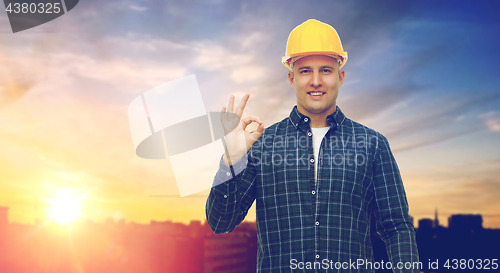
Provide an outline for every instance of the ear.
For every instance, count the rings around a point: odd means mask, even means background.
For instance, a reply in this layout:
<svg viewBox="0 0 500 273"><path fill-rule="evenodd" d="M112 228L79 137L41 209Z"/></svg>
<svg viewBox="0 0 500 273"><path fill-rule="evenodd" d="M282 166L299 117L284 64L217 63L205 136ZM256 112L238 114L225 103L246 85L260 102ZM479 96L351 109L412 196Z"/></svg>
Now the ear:
<svg viewBox="0 0 500 273"><path fill-rule="evenodd" d="M291 71L289 71L288 74L289 82L292 87L293 89L294 87L294 73Z"/></svg>
<svg viewBox="0 0 500 273"><path fill-rule="evenodd" d="M339 87L341 87L343 83L345 75L345 71L344 70L340 70L339 73Z"/></svg>

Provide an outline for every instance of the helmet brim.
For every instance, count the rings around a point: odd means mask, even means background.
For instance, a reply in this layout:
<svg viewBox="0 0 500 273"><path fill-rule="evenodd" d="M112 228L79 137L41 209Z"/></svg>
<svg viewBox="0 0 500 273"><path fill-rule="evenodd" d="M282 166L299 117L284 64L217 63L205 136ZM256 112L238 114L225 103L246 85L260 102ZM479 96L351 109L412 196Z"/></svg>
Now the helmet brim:
<svg viewBox="0 0 500 273"><path fill-rule="evenodd" d="M332 57L336 58L337 57L341 57L341 61L339 69L340 69L344 66L347 61L348 57L347 52L340 53L329 51L317 51L313 52L305 52L283 56L282 58L282 62L289 70L293 70L290 61L296 58L301 58L306 56L315 55L323 55Z"/></svg>

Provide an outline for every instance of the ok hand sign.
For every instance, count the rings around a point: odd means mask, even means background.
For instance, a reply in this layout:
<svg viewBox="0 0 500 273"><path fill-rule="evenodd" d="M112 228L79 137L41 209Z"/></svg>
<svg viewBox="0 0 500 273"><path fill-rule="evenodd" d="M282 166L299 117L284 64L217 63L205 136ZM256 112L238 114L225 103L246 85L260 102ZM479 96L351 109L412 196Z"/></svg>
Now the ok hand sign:
<svg viewBox="0 0 500 273"><path fill-rule="evenodd" d="M243 111L250 96L249 94L245 94L238 106L233 113L235 97L231 94L227 109L223 106L221 113L221 119L222 125L225 131L225 136L226 152L223 158L223 160L226 165L232 165L239 161L250 149L255 142L264 132L264 127L262 121L257 117L253 116L249 116L242 119ZM259 124L257 130L251 133L245 130L247 126L254 122ZM225 114L227 113L232 113L234 114ZM229 133L228 131L232 129Z"/></svg>

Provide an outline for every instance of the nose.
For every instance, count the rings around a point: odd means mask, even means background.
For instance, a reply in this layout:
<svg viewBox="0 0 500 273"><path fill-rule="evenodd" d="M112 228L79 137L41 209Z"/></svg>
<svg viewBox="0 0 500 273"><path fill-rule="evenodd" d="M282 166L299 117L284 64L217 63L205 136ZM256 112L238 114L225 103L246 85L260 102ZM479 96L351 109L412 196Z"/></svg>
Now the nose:
<svg viewBox="0 0 500 273"><path fill-rule="evenodd" d="M311 85L314 87L318 87L322 85L322 79L320 73L318 71L314 71L312 77L311 81Z"/></svg>

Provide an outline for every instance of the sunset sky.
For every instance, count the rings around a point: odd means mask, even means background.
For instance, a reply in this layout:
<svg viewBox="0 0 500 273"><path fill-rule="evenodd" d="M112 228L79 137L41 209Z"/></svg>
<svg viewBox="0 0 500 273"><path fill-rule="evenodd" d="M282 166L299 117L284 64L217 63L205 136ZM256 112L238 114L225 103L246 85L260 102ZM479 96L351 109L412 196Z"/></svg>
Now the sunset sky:
<svg viewBox="0 0 500 273"><path fill-rule="evenodd" d="M138 157L134 151L127 113L128 105L137 97L156 86L195 73L207 111L219 111L232 93L239 100L246 92L251 94L245 114L259 116L267 127L287 116L296 102L295 93L288 83L287 70L281 63L289 33L295 27L311 17L330 24L338 31L349 57L344 84L341 88L337 104L348 117L378 131L387 137L400 168L410 206L410 214L415 218L433 217L438 208L441 223L447 225L448 215L459 213L482 213L484 227L500 228L500 24L498 1L283 1L239 1L217 0L193 1L97 1L83 0L67 14L41 26L13 34L5 10L0 13L0 206L9 206L9 222L30 224L46 215L50 202L63 188L81 193L81 212L90 219L98 222L108 218L145 223L156 221L188 222L192 219L204 220L207 191L181 198L168 160L151 160ZM255 220L254 207L246 220Z"/></svg>

